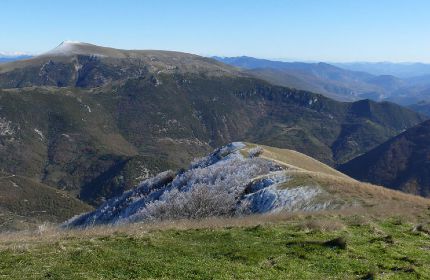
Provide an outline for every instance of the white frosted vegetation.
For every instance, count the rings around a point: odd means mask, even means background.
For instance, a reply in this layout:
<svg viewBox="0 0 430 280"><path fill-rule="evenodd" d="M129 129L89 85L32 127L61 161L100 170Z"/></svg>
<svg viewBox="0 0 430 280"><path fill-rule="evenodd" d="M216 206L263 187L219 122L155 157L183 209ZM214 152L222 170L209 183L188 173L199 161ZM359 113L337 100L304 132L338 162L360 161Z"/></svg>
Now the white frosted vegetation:
<svg viewBox="0 0 430 280"><path fill-rule="evenodd" d="M313 204L313 199L322 192L321 188L314 186L299 186L295 188L280 190L272 185L248 196L246 198L243 203L249 205L252 212L257 213L278 212L282 210L294 211L301 210L312 210L313 208L317 211L320 207Z"/></svg>
<svg viewBox="0 0 430 280"><path fill-rule="evenodd" d="M42 132L43 131L38 130L40 129L34 128L34 132L39 136L41 141L45 140L44 139L44 136Z"/></svg>
<svg viewBox="0 0 430 280"><path fill-rule="evenodd" d="M119 197L107 201L95 211L73 219L66 224L66 226L87 226L95 224L112 223L120 223L176 219L198 219L213 216L233 216L257 213L265 213L286 210L290 211L318 209L322 206L315 206L314 199L323 192L319 186L298 186L294 188L285 189L277 188L282 184L292 179L282 167L273 161L256 157L260 150L251 157L245 157L239 152L245 145L240 142L234 142L217 150L209 156L194 161L188 170L177 173L170 171L163 172L152 178L145 180L134 189L125 193Z"/></svg>
<svg viewBox="0 0 430 280"><path fill-rule="evenodd" d="M0 136L10 136L14 134L15 132L12 126L12 123L6 119L2 117L0 117Z"/></svg>
<svg viewBox="0 0 430 280"><path fill-rule="evenodd" d="M248 151L248 155L251 159L252 158L259 156L261 153L262 155L263 149L259 146L252 148Z"/></svg>

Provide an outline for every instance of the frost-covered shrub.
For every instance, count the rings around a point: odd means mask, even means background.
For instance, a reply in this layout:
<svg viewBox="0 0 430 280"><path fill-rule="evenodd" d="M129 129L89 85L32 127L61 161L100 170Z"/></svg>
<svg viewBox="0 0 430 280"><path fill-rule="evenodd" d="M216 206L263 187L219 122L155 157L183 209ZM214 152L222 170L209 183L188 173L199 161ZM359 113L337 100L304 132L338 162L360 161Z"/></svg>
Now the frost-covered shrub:
<svg viewBox="0 0 430 280"><path fill-rule="evenodd" d="M13 135L15 132L13 128L12 127L12 123L4 118L2 117L0 117L0 136L4 136Z"/></svg>
<svg viewBox="0 0 430 280"><path fill-rule="evenodd" d="M251 158L257 157L263 153L263 148L259 146L253 148L248 151L248 157Z"/></svg>
<svg viewBox="0 0 430 280"><path fill-rule="evenodd" d="M203 168L209 165L210 156L205 156L207 157L194 158L194 159L190 164L190 169L201 168Z"/></svg>
<svg viewBox="0 0 430 280"><path fill-rule="evenodd" d="M236 202L235 196L226 189L214 188L202 185L192 187L194 188L187 192L179 192L178 190L174 190L166 194L164 200L155 201L147 205L147 207L140 213L134 217L134 220L143 220L147 219L152 220L165 220L180 219L184 218L189 219L198 219L215 216L228 216L232 215Z"/></svg>
<svg viewBox="0 0 430 280"><path fill-rule="evenodd" d="M167 170L167 171L162 172L153 177L146 180L142 182L139 186L145 185L150 186L151 186L152 189L162 187L173 181L176 175L176 173L171 170Z"/></svg>
<svg viewBox="0 0 430 280"><path fill-rule="evenodd" d="M161 196L163 187L170 184L175 175L174 171L168 170L169 171L162 172L155 176L140 183L135 189L124 192L121 196L110 199L105 202L97 209L95 211L74 217L65 223L63 226L67 227L80 226L88 226L96 224L110 223L114 223L126 218L135 213L145 206L148 200L158 199L159 196Z"/></svg>
<svg viewBox="0 0 430 280"><path fill-rule="evenodd" d="M234 142L215 150L213 153L208 156L200 158L194 159L190 165L190 169L199 168L203 168L211 165L234 153L236 151L246 146L241 142Z"/></svg>
<svg viewBox="0 0 430 280"><path fill-rule="evenodd" d="M273 184L278 183L278 178L286 179L275 174L283 168L272 161L256 157L243 157L239 150L245 145L241 143L232 143L217 150L213 153L192 163L190 168L177 173L170 171L163 172L152 178L145 180L134 189L126 192L120 196L107 201L96 210L73 219L66 223L65 226L88 226L96 224L133 222L138 221L175 219L198 219L213 216L223 216L240 215L248 212L252 207L254 200L249 199L250 192L256 192L261 189L250 187L261 181L261 176L265 174L267 183L260 187L264 189Z"/></svg>
<svg viewBox="0 0 430 280"><path fill-rule="evenodd" d="M262 159L244 159L241 155L237 154L224 161L221 161L205 168L198 168L192 169L178 176L172 181L170 190L165 192L158 200L147 204L145 208L130 219L134 221L139 220L158 220L188 218L197 219L213 216L228 216L235 213L238 200L243 194L246 187L251 180L256 177L280 169L273 162Z"/></svg>
<svg viewBox="0 0 430 280"><path fill-rule="evenodd" d="M206 186L214 185L222 187L226 187L232 192L238 193L242 191L244 186L253 178L260 175L265 174L272 171L279 170L278 166L272 162L267 160L258 158L252 159L244 159L238 154L229 156L228 160L218 162L205 168L200 168L192 169L175 178L172 182L172 186L181 190L185 188L185 190L197 184L208 185Z"/></svg>

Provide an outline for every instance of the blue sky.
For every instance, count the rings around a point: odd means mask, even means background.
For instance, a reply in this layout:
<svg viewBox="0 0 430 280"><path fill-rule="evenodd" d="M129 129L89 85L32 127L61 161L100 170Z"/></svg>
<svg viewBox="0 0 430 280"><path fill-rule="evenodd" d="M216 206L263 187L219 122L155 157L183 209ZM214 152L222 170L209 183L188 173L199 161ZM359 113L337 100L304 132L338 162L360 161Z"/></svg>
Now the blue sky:
<svg viewBox="0 0 430 280"><path fill-rule="evenodd" d="M1 0L0 5L0 51L7 52L20 51L34 53L40 53L53 48L64 40L82 41L101 45L127 49L161 49L182 51L204 55L218 55L227 56L246 55L258 57L310 61L413 61L430 62L430 1L426 0L246 0L150 0L111 0L76 0L72 1L60 0Z"/></svg>

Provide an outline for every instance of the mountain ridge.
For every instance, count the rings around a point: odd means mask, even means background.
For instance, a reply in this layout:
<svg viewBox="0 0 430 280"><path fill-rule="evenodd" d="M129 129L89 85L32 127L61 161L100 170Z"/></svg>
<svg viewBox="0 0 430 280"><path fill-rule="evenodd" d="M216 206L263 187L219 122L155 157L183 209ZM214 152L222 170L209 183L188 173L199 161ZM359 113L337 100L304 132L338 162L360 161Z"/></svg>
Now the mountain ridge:
<svg viewBox="0 0 430 280"><path fill-rule="evenodd" d="M38 64L58 60L59 63L68 63L76 61L70 59L74 57L86 56L95 59L105 59L105 63L110 65L121 62L121 58L129 63L135 63L139 66L146 65L152 66L148 69L154 73L161 71L170 73L179 72L190 72L191 73L211 69L214 73L217 71L223 73L227 73L231 72L237 75L240 72L225 64L218 63L211 59L192 54L174 51L156 50L125 50L99 46L88 43L68 41L64 41L54 49L32 58L22 63L18 61L0 65L0 73L26 67L32 64Z"/></svg>
<svg viewBox="0 0 430 280"><path fill-rule="evenodd" d="M343 68L356 71L362 71L370 73L374 75L389 75L396 76L400 78L411 78L430 74L430 64L426 63L416 62L401 62L397 63L389 62L346 62L344 63L331 63L334 65Z"/></svg>
<svg viewBox="0 0 430 280"><path fill-rule="evenodd" d="M403 105L407 105L429 99L427 94L430 87L430 80L425 76L426 70L416 74L419 76L398 78L389 72L375 73L372 74L343 66L339 64L291 62L275 61L243 56L241 57L214 57L214 58L231 65L237 66L258 77L278 85L316 92L341 101L351 101L368 98L377 101L391 101Z"/></svg>
<svg viewBox="0 0 430 280"><path fill-rule="evenodd" d="M300 211L304 212L339 211L355 208L387 207L401 198L406 203L425 205L430 202L425 199L371 185L360 183L329 167L298 152L257 145L251 143L233 142L216 150L207 156L193 161L187 169L178 172L166 171L138 184L135 188L107 201L96 210L73 218L64 224L66 228L95 226L104 224L117 225L139 222L148 222L187 219L201 219L219 216L228 217L278 213L285 211L290 213Z"/></svg>
<svg viewBox="0 0 430 280"><path fill-rule="evenodd" d="M7 172L32 178L50 186L66 190L86 202L95 205L136 185L138 181L168 169L184 168L192 157L206 154L214 148L235 141L244 141L297 150L333 166L347 161L406 129L424 120L423 116L394 104L365 101L354 103L337 102L318 94L273 85L215 60L192 55L168 52L143 52L141 59L116 59L86 55L74 55L70 57L44 56L0 66L0 129L0 156L4 159L0 165ZM361 112L364 107L366 114Z"/></svg>

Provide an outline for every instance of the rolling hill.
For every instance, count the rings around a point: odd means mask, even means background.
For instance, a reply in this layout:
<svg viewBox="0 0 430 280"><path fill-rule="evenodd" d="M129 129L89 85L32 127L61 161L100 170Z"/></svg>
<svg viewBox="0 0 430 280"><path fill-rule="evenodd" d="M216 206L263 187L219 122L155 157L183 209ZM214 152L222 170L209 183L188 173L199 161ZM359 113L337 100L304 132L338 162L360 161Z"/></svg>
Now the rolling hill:
<svg viewBox="0 0 430 280"><path fill-rule="evenodd" d="M34 58L0 65L0 143L1 169L11 174L23 176L66 191L93 205L99 205L107 198L116 196L140 182L164 170L182 168L195 156L204 155L218 146L238 140L297 150L331 165L345 162L365 152L410 127L423 121L425 117L397 105L366 100L350 103L337 102L318 94L272 85L249 74L215 60L190 54L162 51L117 50L84 43L64 42L52 51Z"/></svg>
<svg viewBox="0 0 430 280"><path fill-rule="evenodd" d="M109 200L94 211L74 218L65 223L64 227L86 227L104 224L115 225L128 223L188 219L202 219L216 216L229 217L286 212L290 213L299 211L310 212L318 212L330 210L341 211L364 208L374 212L374 208L385 209L398 205L400 199L403 207L424 207L430 204L428 200L356 181L324 164L298 152L241 142L234 142L216 150L208 156L193 161L188 169L175 173L171 171L163 172L154 177L142 182L135 188Z"/></svg>

